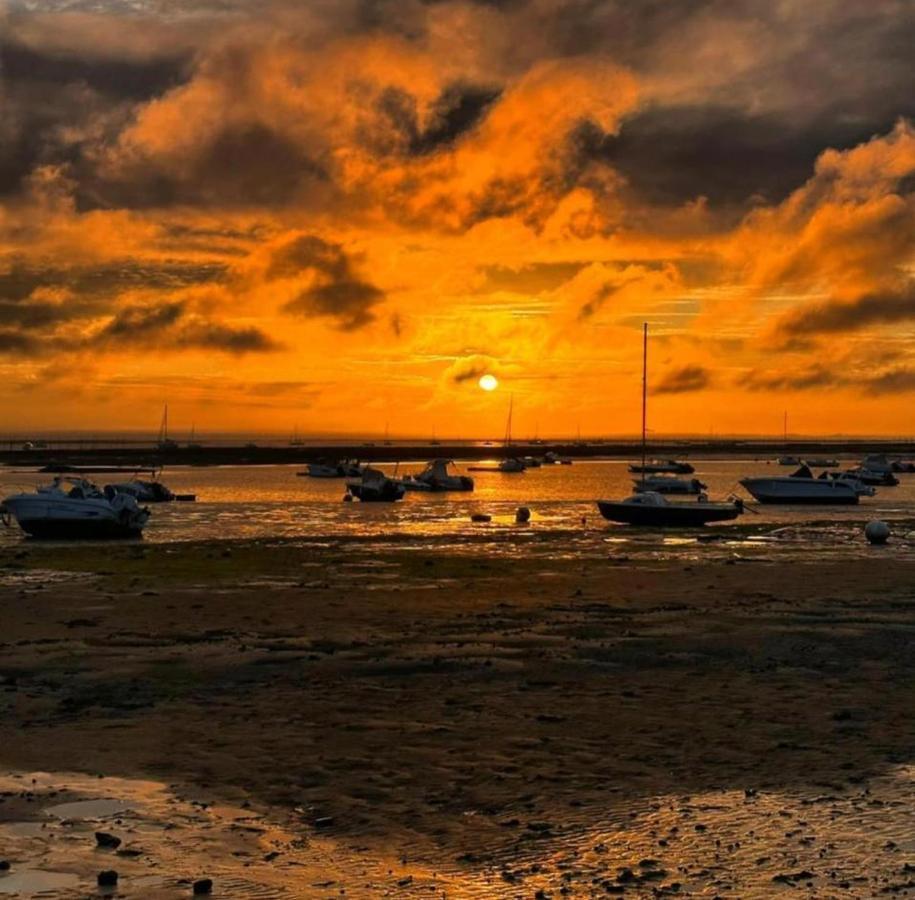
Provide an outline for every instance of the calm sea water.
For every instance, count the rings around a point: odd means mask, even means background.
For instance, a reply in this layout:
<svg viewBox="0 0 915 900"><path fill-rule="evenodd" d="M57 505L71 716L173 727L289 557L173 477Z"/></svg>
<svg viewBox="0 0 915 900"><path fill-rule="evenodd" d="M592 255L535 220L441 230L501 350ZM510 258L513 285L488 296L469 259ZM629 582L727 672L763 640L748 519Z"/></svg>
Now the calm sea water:
<svg viewBox="0 0 915 900"><path fill-rule="evenodd" d="M721 556L848 555L880 552L869 547L861 536L864 523L877 517L892 523L894 535L892 554L915 552L915 475L900 475L900 486L879 489L876 497L863 499L858 507L755 507L735 522L680 532L635 529L604 522L594 505L597 498L623 498L631 493L632 480L623 461L577 461L571 466L547 466L517 475L475 472L476 490L469 494L408 493L404 501L394 504L343 503L344 481L296 477L301 466L175 467L163 472L161 480L176 492L196 493L199 502L155 505L143 540L155 542L213 539L292 538L319 542L357 536L368 550L380 542L437 547L456 552L475 551L509 556L519 552L556 557L597 557L634 555ZM763 460L691 459L714 500L735 492L747 498L737 483L742 476L788 474L792 471ZM23 470L0 470L0 490L3 496L47 482L50 476ZM533 518L528 526L516 526L513 515L521 504L530 507ZM24 539L19 529L0 529L0 541L6 544ZM480 511L494 516L490 524L471 523L470 516ZM400 474L423 468L410 462L399 466ZM96 476L100 484L117 476ZM393 474L394 465L381 465L382 469Z"/></svg>

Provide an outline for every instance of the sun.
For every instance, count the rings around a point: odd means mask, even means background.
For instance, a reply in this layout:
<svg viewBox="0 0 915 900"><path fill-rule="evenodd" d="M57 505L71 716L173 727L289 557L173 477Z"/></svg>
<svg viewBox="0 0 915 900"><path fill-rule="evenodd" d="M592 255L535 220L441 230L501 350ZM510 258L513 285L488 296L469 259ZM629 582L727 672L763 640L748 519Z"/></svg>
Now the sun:
<svg viewBox="0 0 915 900"><path fill-rule="evenodd" d="M493 391L498 387L499 383L496 377L491 374L483 374L479 380L479 387L485 391L489 392Z"/></svg>

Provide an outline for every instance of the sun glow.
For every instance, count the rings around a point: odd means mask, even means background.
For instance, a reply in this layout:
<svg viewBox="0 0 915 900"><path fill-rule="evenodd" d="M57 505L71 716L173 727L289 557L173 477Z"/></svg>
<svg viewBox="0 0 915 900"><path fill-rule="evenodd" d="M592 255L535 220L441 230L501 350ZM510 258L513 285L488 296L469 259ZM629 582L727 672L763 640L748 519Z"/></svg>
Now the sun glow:
<svg viewBox="0 0 915 900"><path fill-rule="evenodd" d="M489 392L493 391L498 387L499 383L496 377L491 374L485 374L479 378L479 387L483 390Z"/></svg>

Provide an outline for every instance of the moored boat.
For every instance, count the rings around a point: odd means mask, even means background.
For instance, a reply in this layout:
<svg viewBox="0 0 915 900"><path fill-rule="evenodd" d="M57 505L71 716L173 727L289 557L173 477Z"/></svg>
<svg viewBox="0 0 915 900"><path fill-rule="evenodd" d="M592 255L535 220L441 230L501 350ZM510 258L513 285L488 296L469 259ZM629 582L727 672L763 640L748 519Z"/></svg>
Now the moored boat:
<svg viewBox="0 0 915 900"><path fill-rule="evenodd" d="M665 495L670 494L698 495L707 489L706 485L697 478L683 479L670 476L650 476L634 481L634 492L639 493L654 492Z"/></svg>
<svg viewBox="0 0 915 900"><path fill-rule="evenodd" d="M3 502L3 514L5 524L15 519L22 530L33 537L54 539L89 538L122 538L139 536L149 518L149 510L140 506L132 495L118 492L109 485L103 491L90 482L80 478L66 478L58 476L50 485L40 487L33 493L20 493L6 498Z"/></svg>
<svg viewBox="0 0 915 900"><path fill-rule="evenodd" d="M759 503L779 504L857 504L859 500L859 490L851 479L814 477L809 467L803 466L790 476L778 477L753 477L741 479L740 483Z"/></svg>
<svg viewBox="0 0 915 900"><path fill-rule="evenodd" d="M407 490L423 490L437 492L464 491L474 491L474 481L471 477L450 472L448 467L453 465L453 460L443 459L436 459L429 462L425 468L418 474L406 476L400 481Z"/></svg>
<svg viewBox="0 0 915 900"><path fill-rule="evenodd" d="M696 501L686 502L671 501L657 492L648 491L636 494L622 501L598 500L597 504L602 516L609 521L639 526L668 527L695 527L714 522L733 520L743 512L743 504L739 499L723 502L710 502L701 495Z"/></svg>
<svg viewBox="0 0 915 900"><path fill-rule="evenodd" d="M637 464L631 464L628 471L633 474L691 474L695 472L694 468L690 463L673 460L664 460L657 459Z"/></svg>
<svg viewBox="0 0 915 900"><path fill-rule="evenodd" d="M387 476L381 471L366 466L362 471L361 476L358 480L347 481L347 487L348 495L363 502L394 502L402 499L405 493L405 489L402 483Z"/></svg>

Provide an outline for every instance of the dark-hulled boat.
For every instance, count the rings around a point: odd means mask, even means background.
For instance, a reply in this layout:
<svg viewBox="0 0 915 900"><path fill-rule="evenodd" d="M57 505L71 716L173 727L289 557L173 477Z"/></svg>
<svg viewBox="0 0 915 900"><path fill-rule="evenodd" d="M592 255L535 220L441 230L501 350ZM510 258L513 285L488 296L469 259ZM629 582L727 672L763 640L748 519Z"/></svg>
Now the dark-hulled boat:
<svg viewBox="0 0 915 900"><path fill-rule="evenodd" d="M695 501L685 502L672 501L655 492L643 492L621 501L598 500L597 504L602 516L607 520L630 525L658 527L696 527L711 523L735 519L744 511L741 500L722 502L710 502L702 497Z"/></svg>

